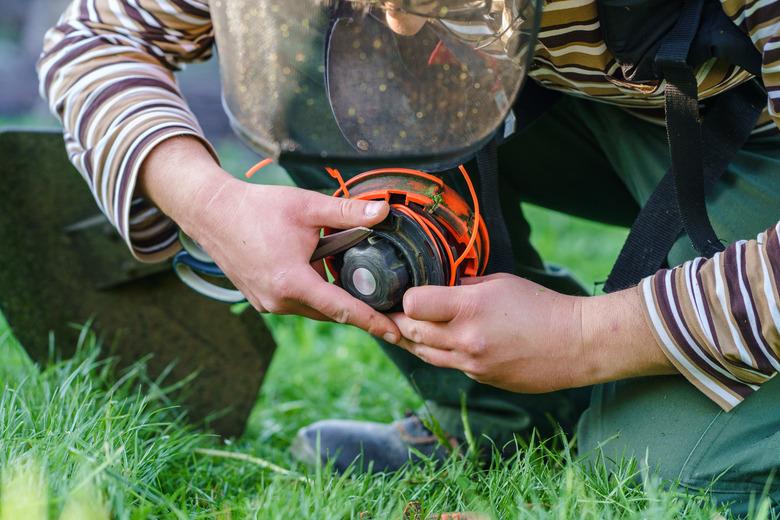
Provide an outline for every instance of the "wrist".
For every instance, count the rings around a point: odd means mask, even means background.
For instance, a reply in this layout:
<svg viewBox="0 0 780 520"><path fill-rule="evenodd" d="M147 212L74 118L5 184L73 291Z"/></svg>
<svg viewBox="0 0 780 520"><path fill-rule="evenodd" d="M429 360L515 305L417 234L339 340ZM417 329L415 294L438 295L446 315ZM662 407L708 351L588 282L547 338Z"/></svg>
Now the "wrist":
<svg viewBox="0 0 780 520"><path fill-rule="evenodd" d="M172 219L186 232L194 227L198 227L198 222L204 217L202 209L204 197L221 189L226 182L235 181L233 177L222 169L205 145L198 138L191 136L184 136L168 139L157 145L149 154L143 164L139 173L138 185L141 191L164 213Z"/></svg>
<svg viewBox="0 0 780 520"><path fill-rule="evenodd" d="M644 317L643 303L635 290L630 289L611 294L581 298L582 357L586 360L588 385L641 376L671 374L676 372L673 366L658 345Z"/></svg>
<svg viewBox="0 0 780 520"><path fill-rule="evenodd" d="M584 377L588 384L600 383L611 380L610 373L614 368L614 363L610 362L608 354L610 340L608 336L609 324L608 326L609 316L604 314L604 303L601 296L578 297L580 308L581 357L583 361Z"/></svg>

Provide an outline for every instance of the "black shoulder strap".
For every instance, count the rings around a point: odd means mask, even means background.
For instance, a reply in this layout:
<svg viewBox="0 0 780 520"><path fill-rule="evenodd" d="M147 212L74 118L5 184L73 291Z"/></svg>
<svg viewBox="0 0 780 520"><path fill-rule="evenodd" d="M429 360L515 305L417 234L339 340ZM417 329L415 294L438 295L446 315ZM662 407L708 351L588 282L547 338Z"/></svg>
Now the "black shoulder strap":
<svg viewBox="0 0 780 520"><path fill-rule="evenodd" d="M487 274L501 272L512 273L514 269L514 258L511 240L501 209L499 186L498 147L503 140L501 135L497 135L476 156L479 178L479 195L482 212L490 238L490 256L486 272ZM562 93L540 87L535 81L528 79L513 107L516 123L514 131L519 132L529 126L561 99ZM524 218L520 212L517 218Z"/></svg>
<svg viewBox="0 0 780 520"><path fill-rule="evenodd" d="M672 166L648 201L635 223L603 290L610 292L634 285L663 266L666 256L683 230L687 233L695 249L704 257L710 257L724 248L712 227L706 208L705 192L714 185L750 136L766 101L766 94L753 83L718 95L704 122L700 118L697 82L694 69L689 62L689 54L701 22L704 0L684 0L678 21L661 44L655 58L655 67L658 74L666 80L665 103L667 130Z"/></svg>
<svg viewBox="0 0 780 520"><path fill-rule="evenodd" d="M664 264L669 250L684 231L683 220L680 207L688 205L691 195L680 196L677 190L677 182L672 169L666 174L642 209L633 226L628 238L604 287L604 292L612 292L636 285L642 278L658 271ZM701 188L705 192L711 190L738 152L748 139L766 103L766 92L756 79L717 96L704 117L701 132L704 154L702 184Z"/></svg>
<svg viewBox="0 0 780 520"><path fill-rule="evenodd" d="M655 58L656 67L667 83L665 91L665 108L668 139L671 156L671 170L677 195L678 207L682 224L695 248L701 255L710 257L723 248L713 229L706 210L703 173L703 147L698 95L698 86L694 70L688 63L688 55L700 23L704 0L684 0L680 16L675 26L663 42Z"/></svg>
<svg viewBox="0 0 780 520"><path fill-rule="evenodd" d="M490 239L490 254L486 274L503 272L511 274L514 270L514 258L510 234L502 214L499 191L498 169L497 140L493 139L477 154L476 159L478 168L480 187L479 197L483 215Z"/></svg>
<svg viewBox="0 0 780 520"><path fill-rule="evenodd" d="M717 96L709 106L703 121L699 111L698 88L692 60L697 63L714 56L724 59L735 58L737 64L754 73L760 69L760 55L750 50L752 42L725 17L720 5L705 4L706 0L684 0L678 20L658 47L653 66L654 74L667 80L665 99L668 136L672 166L640 212L604 288L606 293L633 286L644 277L654 273L664 265L670 249L683 232L687 233L697 251L704 256L710 256L723 248L712 227L706 210L705 195L716 183L738 152L747 141L766 103L766 93L758 81L751 81ZM492 242L489 272L512 272L511 242L500 212L498 192L497 143L493 140L478 156L481 184L481 197ZM543 96L528 95L531 104L520 104L531 108L532 120L539 116L554 100L537 103ZM702 14L707 9L707 21L704 35L700 30ZM707 48L706 52L690 50L694 40L697 48ZM540 89L530 80L525 90ZM520 117L520 122L527 122L530 118Z"/></svg>

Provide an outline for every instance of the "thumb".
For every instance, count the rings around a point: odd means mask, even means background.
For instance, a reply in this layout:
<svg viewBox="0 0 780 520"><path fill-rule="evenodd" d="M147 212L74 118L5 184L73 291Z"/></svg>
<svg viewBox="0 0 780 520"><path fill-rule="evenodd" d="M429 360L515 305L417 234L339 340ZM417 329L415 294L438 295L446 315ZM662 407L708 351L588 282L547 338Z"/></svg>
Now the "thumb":
<svg viewBox="0 0 780 520"><path fill-rule="evenodd" d="M383 221L389 213L389 204L383 201L365 201L354 199L337 198L317 193L311 193L306 203L306 214L308 218L308 223L315 227L329 227L337 229L347 229L360 226L371 227Z"/></svg>
<svg viewBox="0 0 780 520"><path fill-rule="evenodd" d="M462 277L459 284L465 286L470 285L475 285L492 281L510 278L514 278L514 276L508 273L494 273L489 275L473 277Z"/></svg>

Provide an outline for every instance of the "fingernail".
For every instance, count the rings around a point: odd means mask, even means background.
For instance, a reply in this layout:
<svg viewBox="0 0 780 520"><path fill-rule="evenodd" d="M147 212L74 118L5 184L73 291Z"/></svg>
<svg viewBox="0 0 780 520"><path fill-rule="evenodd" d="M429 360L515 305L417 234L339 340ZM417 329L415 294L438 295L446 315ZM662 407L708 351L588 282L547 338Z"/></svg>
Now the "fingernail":
<svg viewBox="0 0 780 520"><path fill-rule="evenodd" d="M383 210L386 205L382 202L371 202L365 206L364 213L366 217L371 218L375 217L380 214Z"/></svg>
<svg viewBox="0 0 780 520"><path fill-rule="evenodd" d="M387 342L392 344L396 344L399 340L398 336L394 333L388 332L383 337L383 339Z"/></svg>

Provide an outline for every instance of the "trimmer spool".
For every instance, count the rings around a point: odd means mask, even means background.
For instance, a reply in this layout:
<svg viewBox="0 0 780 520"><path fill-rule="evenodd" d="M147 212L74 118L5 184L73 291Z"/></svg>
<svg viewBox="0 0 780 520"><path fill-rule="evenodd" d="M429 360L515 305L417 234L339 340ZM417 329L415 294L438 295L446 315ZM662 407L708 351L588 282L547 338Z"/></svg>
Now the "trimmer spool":
<svg viewBox="0 0 780 520"><path fill-rule="evenodd" d="M331 168L326 169L341 185L333 196L376 201L387 201L392 209L387 219L373 228L373 234L351 249L326 259L326 265L337 283L351 294L380 311L399 310L405 291L413 287L428 285L455 286L464 277L478 276L484 273L489 259L489 239L487 229L479 211L479 204L467 171L462 165L460 169L472 197L473 209L454 189L446 185L440 177L417 170L397 168L378 169L359 174L345 183L338 171ZM326 235L338 230L324 229Z"/></svg>

